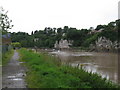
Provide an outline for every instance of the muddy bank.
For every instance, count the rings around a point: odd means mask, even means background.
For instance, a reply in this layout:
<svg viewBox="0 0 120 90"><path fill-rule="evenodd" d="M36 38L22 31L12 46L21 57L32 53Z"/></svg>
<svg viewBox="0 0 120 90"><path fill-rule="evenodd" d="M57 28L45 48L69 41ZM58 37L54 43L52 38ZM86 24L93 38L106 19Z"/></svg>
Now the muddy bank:
<svg viewBox="0 0 120 90"><path fill-rule="evenodd" d="M2 88L26 88L26 84L24 79L26 74L25 73L27 69L19 63L23 63L17 60L19 59L19 54L15 49L13 57L11 59L7 65L3 67L2 68Z"/></svg>

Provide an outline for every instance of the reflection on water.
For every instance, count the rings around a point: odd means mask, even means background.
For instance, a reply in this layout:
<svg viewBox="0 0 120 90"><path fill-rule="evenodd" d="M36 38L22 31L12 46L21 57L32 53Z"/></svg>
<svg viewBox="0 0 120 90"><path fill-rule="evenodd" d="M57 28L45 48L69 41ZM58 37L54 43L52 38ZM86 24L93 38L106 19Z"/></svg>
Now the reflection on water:
<svg viewBox="0 0 120 90"><path fill-rule="evenodd" d="M112 53L104 53L88 52L80 52L64 51L55 51L53 52L49 52L54 55L55 55L64 63L68 63L72 65L73 66L77 66L79 64L80 64L79 66L81 66L82 65L85 70L90 72L92 71L93 73L97 73L101 75L103 76L101 77L106 77L108 79L112 80L114 82L118 82L118 54Z"/></svg>

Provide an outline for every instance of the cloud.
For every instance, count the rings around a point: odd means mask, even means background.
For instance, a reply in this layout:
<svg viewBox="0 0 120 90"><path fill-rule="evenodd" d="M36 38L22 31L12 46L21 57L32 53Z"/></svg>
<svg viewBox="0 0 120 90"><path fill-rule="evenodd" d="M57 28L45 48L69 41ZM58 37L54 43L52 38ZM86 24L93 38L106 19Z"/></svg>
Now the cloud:
<svg viewBox="0 0 120 90"><path fill-rule="evenodd" d="M2 5L4 9L9 11L8 14L9 18L13 20L14 28L11 30L9 31L21 31L30 32L37 29L43 29L48 26L51 27L62 27L66 25L70 26L71 27L75 27L80 29L83 28L88 28L92 26L95 27L99 24L106 24L117 19L117 5L119 0L0 0L1 7Z"/></svg>

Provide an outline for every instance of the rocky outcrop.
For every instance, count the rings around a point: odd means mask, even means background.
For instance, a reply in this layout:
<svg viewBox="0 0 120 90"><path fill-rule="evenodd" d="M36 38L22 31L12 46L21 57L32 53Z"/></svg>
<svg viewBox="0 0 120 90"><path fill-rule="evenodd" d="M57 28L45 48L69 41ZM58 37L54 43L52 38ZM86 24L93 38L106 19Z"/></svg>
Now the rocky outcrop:
<svg viewBox="0 0 120 90"><path fill-rule="evenodd" d="M104 37L102 37L98 38L98 39L95 43L95 45L91 44L90 48L91 48L97 51L115 51L119 49L120 49L120 43L117 42L119 41L116 41L112 42L112 41Z"/></svg>
<svg viewBox="0 0 120 90"><path fill-rule="evenodd" d="M56 43L54 45L55 48L60 49L66 49L70 48L71 44L72 46L72 41L69 41L61 39L60 41L56 41Z"/></svg>

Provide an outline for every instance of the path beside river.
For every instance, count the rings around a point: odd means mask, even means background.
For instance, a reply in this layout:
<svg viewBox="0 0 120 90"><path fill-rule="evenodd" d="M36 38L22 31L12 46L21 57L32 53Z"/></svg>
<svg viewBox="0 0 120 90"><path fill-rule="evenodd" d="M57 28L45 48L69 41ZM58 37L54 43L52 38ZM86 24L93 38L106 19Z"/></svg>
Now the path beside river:
<svg viewBox="0 0 120 90"><path fill-rule="evenodd" d="M8 64L2 68L2 75L3 73L2 80L2 88L26 88L26 84L24 79L26 74L25 75L26 69L23 65L20 64L23 62L18 61L19 59L19 54L15 49L14 54Z"/></svg>

